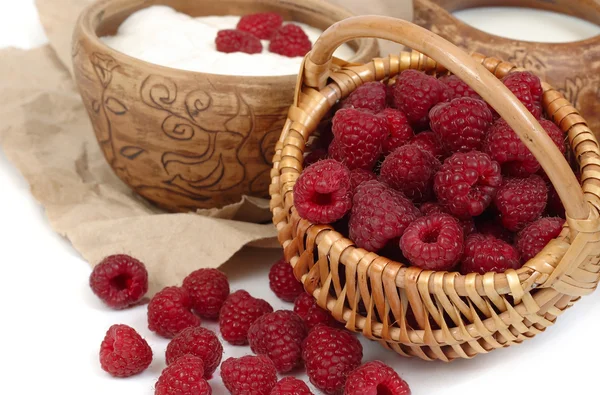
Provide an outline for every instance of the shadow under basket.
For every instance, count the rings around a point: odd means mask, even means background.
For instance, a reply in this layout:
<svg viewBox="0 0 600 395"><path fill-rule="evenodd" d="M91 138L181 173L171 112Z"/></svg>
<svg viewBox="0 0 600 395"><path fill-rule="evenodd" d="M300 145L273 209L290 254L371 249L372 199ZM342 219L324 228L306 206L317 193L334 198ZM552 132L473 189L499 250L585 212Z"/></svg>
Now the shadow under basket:
<svg viewBox="0 0 600 395"><path fill-rule="evenodd" d="M597 140L577 110L556 90L544 82L543 104L545 115L567 133L572 153L581 170L581 184L560 152L536 120L500 81L503 76L518 69L512 64L478 54L470 55L429 31L405 21L386 17L364 16L346 19L325 31L306 58L299 77L295 101L276 147L270 185L271 207L280 242L296 276L317 302L350 330L359 332L404 356L416 356L423 359L450 361L457 358L467 358L521 342L542 332L581 297L594 291L600 278L600 196L600 153ZM388 81L405 69L418 69L434 75L450 72L457 75L485 99L509 124L542 165L565 206L567 221L560 235L520 269L497 273L462 275L456 272L436 272L408 266L360 248L330 225L316 225L299 217L294 206L293 187L303 168L303 158L306 145L319 123L339 100L348 96L357 86L372 81ZM345 64L331 57L333 52L340 44L357 37L377 37L398 42L416 50L373 60L365 65Z"/></svg>

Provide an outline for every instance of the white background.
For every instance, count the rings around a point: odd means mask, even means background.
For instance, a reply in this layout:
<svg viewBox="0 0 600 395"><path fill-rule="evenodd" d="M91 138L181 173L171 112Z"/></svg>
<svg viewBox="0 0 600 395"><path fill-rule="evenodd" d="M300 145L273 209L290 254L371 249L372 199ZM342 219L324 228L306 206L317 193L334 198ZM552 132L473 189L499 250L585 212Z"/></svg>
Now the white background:
<svg viewBox="0 0 600 395"><path fill-rule="evenodd" d="M121 312L110 311L97 300L87 286L90 269L66 241L54 234L48 225L42 209L30 196L27 184L1 153L0 165L0 394L129 394L153 394L153 385L164 365L164 352L167 342L151 334L146 327L145 307ZM424 362L414 359L404 359L380 348L378 344L365 342L365 360L380 359L392 365L410 384L415 395L598 394L600 344L597 340L600 329L600 295L596 293L583 299L559 319L558 324L533 340L468 361L459 361L449 364ZM125 323L135 327L148 339L156 356L149 369L139 376L128 379L112 379L100 369L97 356L99 345L107 328L113 323ZM498 29L501 23L511 23L510 34L529 39L565 40L592 34L599 28L571 21L568 27L551 36L548 26L557 24L553 19L542 19L541 29L526 15L511 13L502 21L500 12L462 12L462 17L477 25L485 23L490 30ZM45 39L31 0L0 0L0 47L10 45L28 47L44 44ZM269 261L253 262L250 250L248 265L242 268L225 267L234 289L244 288L255 295L269 300L275 308L290 308L273 296L266 285L266 273L277 253ZM226 347L225 357L249 353L248 347ZM226 394L217 376L211 382L215 394Z"/></svg>

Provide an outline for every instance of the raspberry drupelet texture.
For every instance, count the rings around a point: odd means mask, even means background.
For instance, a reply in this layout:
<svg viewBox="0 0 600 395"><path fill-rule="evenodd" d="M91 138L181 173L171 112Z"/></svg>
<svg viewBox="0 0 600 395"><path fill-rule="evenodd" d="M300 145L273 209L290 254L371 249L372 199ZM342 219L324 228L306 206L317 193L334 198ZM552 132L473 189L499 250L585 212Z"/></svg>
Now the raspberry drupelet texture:
<svg viewBox="0 0 600 395"><path fill-rule="evenodd" d="M294 306L294 312L300 316L304 321L308 329L311 329L320 323L328 326L335 327L340 325L329 312L321 308L316 302L312 295L304 292L295 299Z"/></svg>
<svg viewBox="0 0 600 395"><path fill-rule="evenodd" d="M204 364L201 358L191 355L185 355L180 358L174 363L165 368L161 374L155 386L155 395L212 395L212 389L204 377Z"/></svg>
<svg viewBox="0 0 600 395"><path fill-rule="evenodd" d="M349 224L349 235L358 247L375 252L381 249L389 242L402 236L407 226L417 218L421 216L420 212L409 199L400 192L392 189L379 181L368 181L361 184L356 191L353 198L353 208L351 212Z"/></svg>
<svg viewBox="0 0 600 395"><path fill-rule="evenodd" d="M456 75L447 75L439 78L439 80L447 86L450 90L452 99L466 97L474 99L483 100L479 94L474 91L471 87Z"/></svg>
<svg viewBox="0 0 600 395"><path fill-rule="evenodd" d="M360 365L362 358L362 346L355 336L348 331L337 329L322 325L318 325L310 331L304 343L303 358L308 376L312 384L326 394L341 394L349 373Z"/></svg>
<svg viewBox="0 0 600 395"><path fill-rule="evenodd" d="M293 57L304 56L312 49L312 43L300 26L292 24L287 24L276 30L271 39L269 46L269 52L276 53L288 57Z"/></svg>
<svg viewBox="0 0 600 395"><path fill-rule="evenodd" d="M282 258L272 266L269 272L269 284L271 289L275 294L276 296L285 301L293 303L297 296L304 292L304 289L301 283L295 278L291 265L283 258Z"/></svg>
<svg viewBox="0 0 600 395"><path fill-rule="evenodd" d="M242 16L235 29L247 32L262 40L269 40L274 34L283 24L283 18L279 14L271 12L267 12L263 13L258 13Z"/></svg>
<svg viewBox="0 0 600 395"><path fill-rule="evenodd" d="M400 247L404 255L413 265L424 269L442 271L451 269L459 262L463 250L464 240L464 234L463 229L458 221L453 217L447 214L436 214L434 213L417 219L408 226L405 231L400 240Z"/></svg>
<svg viewBox="0 0 600 395"><path fill-rule="evenodd" d="M352 108L368 110L374 113L378 113L386 108L386 87L382 82L375 81L371 82L368 82L355 89L342 103L342 108Z"/></svg>
<svg viewBox="0 0 600 395"><path fill-rule="evenodd" d="M444 155L444 150L441 142L437 136L433 132L429 131L425 131L418 134L411 139L409 143L417 146L423 150L429 152L438 159L441 159Z"/></svg>
<svg viewBox="0 0 600 395"><path fill-rule="evenodd" d="M355 169L351 171L350 180L353 193L359 185L367 181L376 180L377 176L372 172L367 170L361 169Z"/></svg>
<svg viewBox="0 0 600 395"><path fill-rule="evenodd" d="M303 218L317 224L334 222L340 219L350 210L352 203L352 194L350 178L350 171L341 163L332 159L327 159L308 166L301 174L295 183L293 191L294 203L299 215Z"/></svg>
<svg viewBox="0 0 600 395"><path fill-rule="evenodd" d="M186 328L191 327L199 326L201 322L200 318L192 313L192 302L190 296L184 289L177 287L166 287L155 295L151 300L148 306L148 326L150 330L165 338L172 338Z"/></svg>
<svg viewBox="0 0 600 395"><path fill-rule="evenodd" d="M190 273L184 280L182 286L188 293L191 299L195 313L202 317L212 319L218 317L221 308L230 291L230 289L227 277L224 273L216 269L208 268L203 268Z"/></svg>
<svg viewBox="0 0 600 395"><path fill-rule="evenodd" d="M228 29L226 30L222 30L218 32L215 41L217 51L227 53L242 52L250 54L254 54L261 53L263 49L262 45L259 39L252 34L238 30Z"/></svg>
<svg viewBox="0 0 600 395"><path fill-rule="evenodd" d="M386 120L388 128L388 135L383 144L383 154L387 155L396 149L408 143L414 136L413 130L408 121L408 119L404 113L399 110L391 108L387 108L379 114Z"/></svg>
<svg viewBox="0 0 600 395"><path fill-rule="evenodd" d="M151 363L153 355L152 351L147 342L132 328L126 325L112 325L108 330L101 344L99 356L102 369L115 377L129 377L140 373L146 369Z"/></svg>
<svg viewBox="0 0 600 395"><path fill-rule="evenodd" d="M224 385L232 395L245 395L249 394L256 395L269 395L277 381L277 373L274 364L268 357L262 356L246 356L239 358L230 358L224 361L221 366L221 375Z"/></svg>
<svg viewBox="0 0 600 395"><path fill-rule="evenodd" d="M438 203L432 202L427 202L420 205L419 209L424 216L427 216L433 214L446 214L451 215L448 209L442 206ZM465 237L472 233L476 232L475 220L474 222L473 218L468 217L460 219L453 217L458 221L462 228Z"/></svg>
<svg viewBox="0 0 600 395"><path fill-rule="evenodd" d="M270 395L313 395L306 383L294 377L285 377L279 381L271 391Z"/></svg>
<svg viewBox="0 0 600 395"><path fill-rule="evenodd" d="M541 216L547 204L548 190L545 182L540 176L532 175L527 178L506 178L497 192L494 202L500 216L503 226L507 229L513 231L517 231L523 228L529 223L534 221Z"/></svg>
<svg viewBox="0 0 600 395"><path fill-rule="evenodd" d="M392 395L410 395L411 393L409 386L392 368L380 361L371 361L363 365L351 372L344 386L344 395L375 395L379 394Z"/></svg>
<svg viewBox="0 0 600 395"><path fill-rule="evenodd" d="M244 345L248 343L247 337L249 328L254 321L265 314L273 312L272 306L264 300L252 297L247 291L239 290L229 295L222 308L219 317L219 324L222 337L229 343L235 345Z"/></svg>
<svg viewBox="0 0 600 395"><path fill-rule="evenodd" d="M90 286L95 295L99 297L105 304L114 309L123 309L139 302L146 293L148 289L148 273L143 263L127 255L113 255L105 258L98 264L94 268L90 276L89 281Z"/></svg>
<svg viewBox="0 0 600 395"><path fill-rule="evenodd" d="M511 91L536 118L540 118L542 114L542 101L543 89L539 78L530 72L526 71L520 71L511 73L504 77L502 81L507 88Z"/></svg>
<svg viewBox="0 0 600 395"><path fill-rule="evenodd" d="M434 191L440 203L448 208L452 214L460 218L480 215L491 203L502 182L499 164L491 159L488 155L478 151L473 151L466 153L455 153L445 161L434 177Z"/></svg>
<svg viewBox="0 0 600 395"><path fill-rule="evenodd" d="M204 364L204 378L209 380L221 362L223 351L223 346L214 332L208 329L199 326L185 329L171 340L166 349L166 362L169 366L183 356L189 354L201 358Z"/></svg>
<svg viewBox="0 0 600 395"><path fill-rule="evenodd" d="M521 267L519 253L512 245L505 242L490 235L484 235L476 233L467 237L462 260L461 270L462 274L473 273L485 274L487 272L495 272L500 273L510 269L517 269Z"/></svg>
<svg viewBox="0 0 600 395"><path fill-rule="evenodd" d="M256 320L251 326L248 332L249 343L252 350L255 354L268 356L274 364L278 372L284 373L290 371L300 363L302 358L302 344L308 332L307 328L302 318L297 314L292 311L286 310L281 310L266 314Z"/></svg>
<svg viewBox="0 0 600 395"><path fill-rule="evenodd" d="M536 255L553 239L557 237L561 233L565 220L557 217L545 217L531 223L518 233L516 239L516 246L521 256L522 261L526 262Z"/></svg>

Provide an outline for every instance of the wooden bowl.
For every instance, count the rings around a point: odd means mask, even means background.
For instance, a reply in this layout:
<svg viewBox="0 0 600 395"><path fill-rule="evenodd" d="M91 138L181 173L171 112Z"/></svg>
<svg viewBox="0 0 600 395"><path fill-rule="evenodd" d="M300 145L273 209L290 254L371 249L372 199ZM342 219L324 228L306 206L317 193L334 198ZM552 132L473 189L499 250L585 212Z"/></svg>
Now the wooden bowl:
<svg viewBox="0 0 600 395"><path fill-rule="evenodd" d="M115 34L119 25L132 13L149 5L162 4L193 16L212 15L240 15L271 10L280 13L287 20L303 22L322 29L352 15L348 11L318 0L281 1L275 0L195 0L159 0L142 2L138 0L104 0L89 6L81 15L74 33L72 54L76 81L103 153L116 174L136 192L161 207L171 211L192 211L203 208L221 207L241 200L242 195L268 197L269 174L275 145L293 99L297 76L242 77L186 71L155 65L126 55L108 47L98 37ZM356 51L355 62L366 61L379 53L374 39L359 39L350 44Z"/></svg>

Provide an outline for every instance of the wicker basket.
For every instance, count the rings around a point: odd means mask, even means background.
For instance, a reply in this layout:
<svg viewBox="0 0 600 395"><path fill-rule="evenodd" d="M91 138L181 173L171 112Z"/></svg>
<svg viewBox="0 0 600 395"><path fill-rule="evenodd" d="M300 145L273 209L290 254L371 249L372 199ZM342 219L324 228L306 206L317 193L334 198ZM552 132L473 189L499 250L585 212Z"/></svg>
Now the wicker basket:
<svg viewBox="0 0 600 395"><path fill-rule="evenodd" d="M297 97L276 148L270 189L273 218L285 256L293 267L296 276L322 307L328 310L350 330L359 332L404 356L416 356L426 360L466 358L521 342L538 334L554 323L557 317L581 297L594 291L600 278L600 153L596 139L576 109L556 90L544 83L543 107L546 113L567 135L575 157L581 167L582 187L567 162L539 124L499 79L517 68L511 64L477 54L471 56L434 34L408 22L386 17L365 16L347 19L333 26L322 35L306 58L298 80ZM537 158L553 183L566 209L567 221L562 233L520 269L497 273L462 275L456 272L435 272L407 266L354 246L353 242L327 225L315 225L299 217L294 207L292 189L301 171L306 143L320 121L333 105L362 83L377 80L386 81L408 68L435 74L451 72L459 76L484 98L507 121ZM331 55L340 44L357 37L376 37L396 41L419 51L374 59L366 65L344 64Z"/></svg>

